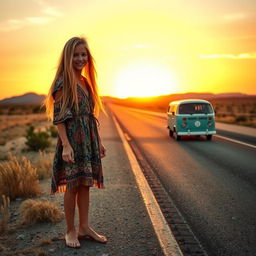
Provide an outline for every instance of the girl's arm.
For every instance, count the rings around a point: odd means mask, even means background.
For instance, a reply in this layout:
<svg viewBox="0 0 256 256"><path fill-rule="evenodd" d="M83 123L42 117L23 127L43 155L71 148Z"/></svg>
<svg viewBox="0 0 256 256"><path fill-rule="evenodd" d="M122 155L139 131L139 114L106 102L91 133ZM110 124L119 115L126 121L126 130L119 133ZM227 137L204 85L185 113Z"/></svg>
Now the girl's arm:
<svg viewBox="0 0 256 256"><path fill-rule="evenodd" d="M63 160L67 162L74 163L74 152L71 146L67 137L66 130L66 128L65 123L61 123L56 125L57 127L58 133L60 137L62 144L63 148L62 155Z"/></svg>
<svg viewBox="0 0 256 256"><path fill-rule="evenodd" d="M99 139L100 153L100 157L102 158L106 156L106 149L104 145L103 145L100 137L99 135Z"/></svg>
<svg viewBox="0 0 256 256"><path fill-rule="evenodd" d="M63 160L67 162L74 163L74 152L71 146L67 137L66 128L66 127L64 122L56 125L58 132L60 138L62 143L63 148L62 155ZM61 97L62 89L55 93L55 101L59 101Z"/></svg>

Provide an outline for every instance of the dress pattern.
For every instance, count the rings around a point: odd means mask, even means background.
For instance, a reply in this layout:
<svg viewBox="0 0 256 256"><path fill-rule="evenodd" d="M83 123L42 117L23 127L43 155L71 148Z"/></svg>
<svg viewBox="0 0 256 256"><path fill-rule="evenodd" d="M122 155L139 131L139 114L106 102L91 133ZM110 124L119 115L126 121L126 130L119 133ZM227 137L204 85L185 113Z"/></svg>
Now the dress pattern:
<svg viewBox="0 0 256 256"><path fill-rule="evenodd" d="M55 101L54 106L53 124L56 125L60 123L65 123L66 131L69 142L74 152L74 159L75 163L71 163L65 162L62 158L62 153L63 149L60 137L58 136L55 154L53 164L53 171L51 189L51 193L63 192L67 189L75 188L81 184L92 187L93 186L100 188L104 188L103 181L103 176L100 152L98 128L98 121L93 114L94 105L89 86L85 78L86 88L87 86L88 95L78 84L77 87L78 102L79 108L77 114L74 106L66 108L64 115L60 116L61 105L61 101ZM63 81L60 77L56 82L53 92L53 98L55 98L55 93L63 88Z"/></svg>

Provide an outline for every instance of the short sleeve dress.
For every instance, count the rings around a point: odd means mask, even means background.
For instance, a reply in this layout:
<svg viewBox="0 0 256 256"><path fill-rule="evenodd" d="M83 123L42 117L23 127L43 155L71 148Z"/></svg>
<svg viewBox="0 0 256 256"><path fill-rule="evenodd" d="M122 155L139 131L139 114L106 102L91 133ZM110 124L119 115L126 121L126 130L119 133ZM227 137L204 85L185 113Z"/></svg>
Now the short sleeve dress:
<svg viewBox="0 0 256 256"><path fill-rule="evenodd" d="M98 120L93 116L94 103L91 94L90 87L84 78L86 84L88 93L77 84L78 105L80 106L77 114L74 107L67 107L63 116L60 117L61 101L56 101L54 104L53 124L56 125L60 123L65 123L66 131L69 142L74 152L74 163L65 162L62 158L62 151L63 149L60 137L58 136L55 154L53 164L53 171L51 189L51 193L63 192L67 189L72 189L82 184L86 186L93 187L104 188L103 181L102 163L101 162L99 141L98 126ZM53 98L55 98L55 93L63 88L63 79L59 78L56 82L53 92Z"/></svg>

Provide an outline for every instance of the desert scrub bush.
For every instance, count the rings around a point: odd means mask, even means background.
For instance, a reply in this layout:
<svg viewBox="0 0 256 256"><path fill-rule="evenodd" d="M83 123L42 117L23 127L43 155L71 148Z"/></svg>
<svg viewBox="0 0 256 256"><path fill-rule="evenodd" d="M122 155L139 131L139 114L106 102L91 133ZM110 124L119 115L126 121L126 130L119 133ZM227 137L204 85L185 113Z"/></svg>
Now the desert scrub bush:
<svg viewBox="0 0 256 256"><path fill-rule="evenodd" d="M4 195L2 195L2 204L0 208L0 233L2 233L6 231L7 231L8 227L9 217L9 209L10 201L9 197L7 197Z"/></svg>
<svg viewBox="0 0 256 256"><path fill-rule="evenodd" d="M51 125L48 129L49 133L50 133L51 137L56 138L58 134L58 133L57 129L55 125Z"/></svg>
<svg viewBox="0 0 256 256"><path fill-rule="evenodd" d="M21 203L20 210L20 216L21 224L26 225L32 225L36 223L45 222L58 222L62 220L63 218L63 212L60 211L56 204L53 203L48 201L38 201L30 199L29 199Z"/></svg>
<svg viewBox="0 0 256 256"><path fill-rule="evenodd" d="M25 156L19 159L9 153L8 156L8 160L0 163L0 196L4 195L10 198L11 200L20 197L36 196L36 195L40 194L40 190L38 176L36 170L36 168L32 167L31 163Z"/></svg>
<svg viewBox="0 0 256 256"><path fill-rule="evenodd" d="M50 176L52 172L52 162L53 154L44 152L45 151L39 151L39 157L38 161L34 164L36 167L37 173L39 180L41 180L50 177Z"/></svg>
<svg viewBox="0 0 256 256"><path fill-rule="evenodd" d="M247 117L245 116L237 116L236 118L236 122L246 122L247 121Z"/></svg>
<svg viewBox="0 0 256 256"><path fill-rule="evenodd" d="M38 105L37 105L33 107L32 112L32 113L36 113L34 114L39 113L45 113L46 110L44 106Z"/></svg>
<svg viewBox="0 0 256 256"><path fill-rule="evenodd" d="M9 113L8 114L10 115L15 114L16 108L16 106L11 106L9 109Z"/></svg>
<svg viewBox="0 0 256 256"><path fill-rule="evenodd" d="M47 148L51 145L50 137L48 133L46 132L38 131L40 132L34 132L34 127L32 126L30 126L27 130L26 138L27 140L26 144L30 150L35 151L43 150Z"/></svg>

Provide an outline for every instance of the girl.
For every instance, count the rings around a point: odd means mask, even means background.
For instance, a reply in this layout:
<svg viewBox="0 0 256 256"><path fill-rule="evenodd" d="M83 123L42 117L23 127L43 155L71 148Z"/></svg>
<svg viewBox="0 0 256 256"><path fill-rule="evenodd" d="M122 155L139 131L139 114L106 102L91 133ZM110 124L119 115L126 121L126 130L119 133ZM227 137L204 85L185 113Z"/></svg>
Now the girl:
<svg viewBox="0 0 256 256"><path fill-rule="evenodd" d="M55 77L53 81L46 100L46 110L49 117L52 117L53 123L57 126L58 134L58 140L53 165L53 172L51 189L51 193L64 192L64 209L67 228L65 237L66 245L73 248L79 248L80 244L78 239L92 239L101 243L107 243L106 237L99 234L91 228L88 222L89 196L89 188L95 186L99 188L103 188L103 175L102 171L101 158L105 156L106 150L102 144L98 132L98 121L95 117L103 107L99 96L95 79L96 72L94 66L94 61L85 38L73 37L66 43L62 52L60 60ZM76 203L77 203L79 215L79 228L76 232L74 221Z"/></svg>

